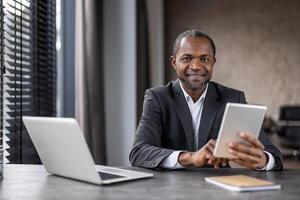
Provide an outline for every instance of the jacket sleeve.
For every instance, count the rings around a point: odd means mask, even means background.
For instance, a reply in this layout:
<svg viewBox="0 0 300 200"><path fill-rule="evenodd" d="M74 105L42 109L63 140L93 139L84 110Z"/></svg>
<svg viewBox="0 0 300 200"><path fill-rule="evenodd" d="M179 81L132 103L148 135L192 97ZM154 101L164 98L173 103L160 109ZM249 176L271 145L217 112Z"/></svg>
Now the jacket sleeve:
<svg viewBox="0 0 300 200"><path fill-rule="evenodd" d="M274 168L271 170L283 170L282 157L281 153L271 142L267 136L263 129L260 130L259 139L264 146L265 148L264 150L270 153L274 156L275 162ZM247 103L245 97L244 93L242 92L240 92L239 101L239 103Z"/></svg>
<svg viewBox="0 0 300 200"><path fill-rule="evenodd" d="M157 99L153 91L148 89L145 93L143 111L136 133L134 143L129 156L129 159L132 165L133 166L149 168L156 168L160 166L160 163L174 151L170 149L162 148L161 143L161 138L163 129L162 120L162 113L161 108Z"/></svg>

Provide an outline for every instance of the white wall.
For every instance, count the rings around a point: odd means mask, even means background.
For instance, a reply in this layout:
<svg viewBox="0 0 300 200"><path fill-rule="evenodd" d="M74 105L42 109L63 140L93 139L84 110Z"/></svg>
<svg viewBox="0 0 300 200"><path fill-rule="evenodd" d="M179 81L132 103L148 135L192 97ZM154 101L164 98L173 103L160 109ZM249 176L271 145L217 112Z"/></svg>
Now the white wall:
<svg viewBox="0 0 300 200"><path fill-rule="evenodd" d="M135 0L104 0L104 59L105 91L105 104L106 134L108 165L125 166L129 166L128 156L133 142L136 126L136 39L136 21Z"/></svg>

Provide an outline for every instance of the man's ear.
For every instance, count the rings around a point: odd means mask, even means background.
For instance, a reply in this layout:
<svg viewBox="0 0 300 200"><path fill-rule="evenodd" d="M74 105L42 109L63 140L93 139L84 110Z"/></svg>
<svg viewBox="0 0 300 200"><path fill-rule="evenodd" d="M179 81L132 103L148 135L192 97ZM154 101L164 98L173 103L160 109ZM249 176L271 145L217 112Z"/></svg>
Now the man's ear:
<svg viewBox="0 0 300 200"><path fill-rule="evenodd" d="M214 65L216 62L216 57L214 57Z"/></svg>
<svg viewBox="0 0 300 200"><path fill-rule="evenodd" d="M176 71L176 56L171 56L170 59L171 64Z"/></svg>

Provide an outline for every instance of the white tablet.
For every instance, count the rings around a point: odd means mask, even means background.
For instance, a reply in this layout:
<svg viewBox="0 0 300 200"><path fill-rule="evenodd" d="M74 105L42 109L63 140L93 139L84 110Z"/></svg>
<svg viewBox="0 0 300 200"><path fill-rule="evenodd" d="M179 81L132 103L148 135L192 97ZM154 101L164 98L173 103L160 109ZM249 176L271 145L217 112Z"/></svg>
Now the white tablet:
<svg viewBox="0 0 300 200"><path fill-rule="evenodd" d="M266 106L262 106L245 104L231 103L227 103L220 128L213 155L216 157L229 158L233 158L235 157L228 152L228 142L242 142L242 139L238 135L239 132L246 132L254 134L255 137L258 138L266 110Z"/></svg>

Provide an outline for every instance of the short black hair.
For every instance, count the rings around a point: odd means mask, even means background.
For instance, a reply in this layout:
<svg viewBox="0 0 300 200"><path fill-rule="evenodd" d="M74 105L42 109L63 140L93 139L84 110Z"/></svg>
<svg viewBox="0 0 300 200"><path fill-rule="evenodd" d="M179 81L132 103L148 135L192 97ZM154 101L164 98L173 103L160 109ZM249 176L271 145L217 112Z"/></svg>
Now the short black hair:
<svg viewBox="0 0 300 200"><path fill-rule="evenodd" d="M178 50L179 50L180 44L183 38L188 37L200 38L204 38L208 39L209 42L213 51L213 55L215 58L216 53L216 49L215 44L211 37L209 35L202 31L198 30L189 30L180 34L175 41L173 47L173 55L175 56Z"/></svg>

